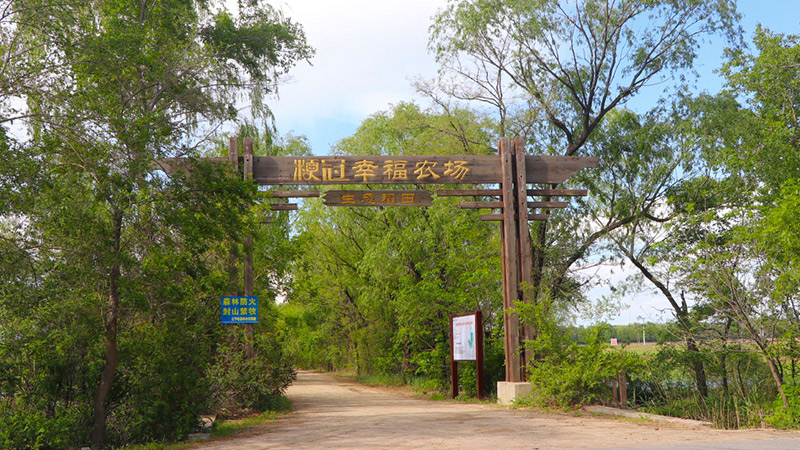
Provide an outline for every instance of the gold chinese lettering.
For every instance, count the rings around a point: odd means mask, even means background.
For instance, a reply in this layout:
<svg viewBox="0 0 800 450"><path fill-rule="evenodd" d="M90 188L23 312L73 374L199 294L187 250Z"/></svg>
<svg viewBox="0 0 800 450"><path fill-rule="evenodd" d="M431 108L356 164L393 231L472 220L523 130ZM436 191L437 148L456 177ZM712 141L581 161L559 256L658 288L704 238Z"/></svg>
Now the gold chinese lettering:
<svg viewBox="0 0 800 450"><path fill-rule="evenodd" d="M361 202L366 204L375 205L375 201L374 194L372 193L362 193Z"/></svg>
<svg viewBox="0 0 800 450"><path fill-rule="evenodd" d="M368 178L373 178L376 176L375 171L379 167L372 161L366 160L362 160L356 162L353 167L355 173L354 177L361 177L363 182L366 182Z"/></svg>
<svg viewBox="0 0 800 450"><path fill-rule="evenodd" d="M468 164L467 161L449 161L444 164L446 170L442 173L446 176L451 176L456 179L462 180L470 170L466 165Z"/></svg>
<svg viewBox="0 0 800 450"><path fill-rule="evenodd" d="M425 160L421 162L416 163L416 169L414 170L414 174L417 175L417 180L431 177L434 179L440 178L440 176L434 172L433 168L435 167L437 163Z"/></svg>
<svg viewBox="0 0 800 450"><path fill-rule="evenodd" d="M294 166L293 181L320 181L320 179L317 175L320 169L320 164L319 160L313 159L296 159L294 162Z"/></svg>
<svg viewBox="0 0 800 450"><path fill-rule="evenodd" d="M415 193L402 193L401 196L401 204L413 204L415 200Z"/></svg>
<svg viewBox="0 0 800 450"><path fill-rule="evenodd" d="M403 160L386 160L383 167L384 169L383 175L387 176L391 180L407 180L408 176L407 161Z"/></svg>
<svg viewBox="0 0 800 450"><path fill-rule="evenodd" d="M342 197L342 204L345 205L356 205L355 195L353 194L343 194Z"/></svg>
<svg viewBox="0 0 800 450"><path fill-rule="evenodd" d="M349 181L349 179L344 177L346 168L345 160L323 160L321 160L322 181Z"/></svg>
<svg viewBox="0 0 800 450"><path fill-rule="evenodd" d="M396 203L396 198L394 193L383 193L381 196L381 203L386 204L392 205Z"/></svg>

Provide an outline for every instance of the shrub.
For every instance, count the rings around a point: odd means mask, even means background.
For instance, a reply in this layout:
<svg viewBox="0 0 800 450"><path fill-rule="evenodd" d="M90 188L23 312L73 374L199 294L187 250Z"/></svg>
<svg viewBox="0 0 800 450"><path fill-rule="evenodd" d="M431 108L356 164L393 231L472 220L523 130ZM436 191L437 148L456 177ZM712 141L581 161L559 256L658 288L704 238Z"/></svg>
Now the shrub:
<svg viewBox="0 0 800 450"><path fill-rule="evenodd" d="M528 366L529 381L534 385L532 400L537 405L569 406L592 402L608 393L607 380L616 378L621 371L634 372L643 364L637 355L619 350L613 351L605 344L601 336L608 325L591 327L587 329L584 346L571 341L567 332L555 322L551 315L541 314L543 305L537 305L527 310L529 320L533 320L539 334L536 340L526 343L535 352L536 360Z"/></svg>
<svg viewBox="0 0 800 450"><path fill-rule="evenodd" d="M789 407L785 408L781 398L779 397L774 401L771 416L765 419L768 423L777 428L788 429L795 429L800 428L800 379L795 378L789 380L783 387L786 396L789 403Z"/></svg>
<svg viewBox="0 0 800 450"><path fill-rule="evenodd" d="M283 393L296 377L296 372L289 360L284 356L281 345L270 333L258 333L255 338L253 358L246 359L239 343L244 341L243 331L236 330L230 340L218 350L216 361L207 371L207 381L211 389L212 408L251 409L261 411L274 410L279 407Z"/></svg>
<svg viewBox="0 0 800 450"><path fill-rule="evenodd" d="M42 411L28 408L20 403L14 404L8 401L0 404L0 448L10 450L27 450L77 448L88 442L89 438L85 430L89 429L88 419L91 415L88 411L77 406L66 408L58 408L55 414L49 417Z"/></svg>

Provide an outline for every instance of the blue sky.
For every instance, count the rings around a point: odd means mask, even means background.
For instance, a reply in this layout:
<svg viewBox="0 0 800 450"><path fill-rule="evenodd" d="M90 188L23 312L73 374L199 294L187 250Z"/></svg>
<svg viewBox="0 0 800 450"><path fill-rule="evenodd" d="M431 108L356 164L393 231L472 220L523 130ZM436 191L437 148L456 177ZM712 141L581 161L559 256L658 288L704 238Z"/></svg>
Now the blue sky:
<svg viewBox="0 0 800 450"><path fill-rule="evenodd" d="M310 43L317 51L311 66L302 62L279 89L280 97L272 102L279 133L303 134L308 137L316 154L327 154L333 144L353 133L364 119L401 101L415 100L424 105L426 101L415 94L410 80L419 77L429 79L436 76L437 65L427 50L428 28L435 12L447 4L447 0L285 0L276 4L290 17L303 25ZM742 25L748 37L759 23L777 32L800 33L800 0L742 0L738 6L742 16ZM704 44L696 66L701 75L698 86L713 93L719 89L722 80L712 72L722 63L723 42L719 41ZM658 97L661 88L653 87L643 92L629 104L636 109L644 109Z"/></svg>
<svg viewBox="0 0 800 450"><path fill-rule="evenodd" d="M436 11L447 4L447 0L287 0L277 4L287 15L303 25L310 43L317 51L311 65L300 64L280 89L280 98L272 103L278 129L281 134L290 133L307 136L316 155L330 154L330 147L341 139L352 135L364 119L399 102L414 100L425 106L426 101L415 94L411 81L416 78L432 79L436 76L437 65L427 50L428 28ZM738 4L747 43L758 23L776 32L800 35L800 0L740 0ZM721 65L724 45L722 37L701 47L695 69L699 72L698 89L714 93L720 89L723 80L713 72ZM631 303L611 323L627 323L644 320L661 321L666 302L656 295L647 292L625 300ZM643 112L656 102L663 88L656 86L642 92L627 105ZM606 293L601 289L595 289L589 295L596 297ZM604 276L623 279L619 272Z"/></svg>

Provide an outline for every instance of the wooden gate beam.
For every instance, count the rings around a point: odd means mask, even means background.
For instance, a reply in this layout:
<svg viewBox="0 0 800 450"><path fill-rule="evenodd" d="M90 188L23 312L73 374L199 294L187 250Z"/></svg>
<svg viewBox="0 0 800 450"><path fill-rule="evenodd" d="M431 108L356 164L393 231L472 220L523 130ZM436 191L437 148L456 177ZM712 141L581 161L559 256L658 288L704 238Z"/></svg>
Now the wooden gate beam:
<svg viewBox="0 0 800 450"><path fill-rule="evenodd" d="M512 152L515 158L516 165L515 170L516 176L515 197L517 209L516 224L518 228L518 266L519 278L517 287L519 291L518 296L524 304L531 304L534 300L530 293L532 285L532 253L531 240L528 219L529 215L527 195L526 164L525 144L521 137L515 137L512 142ZM527 380L527 367L533 359L533 351L528 349L524 342L535 338L535 330L533 324L523 324L521 331L521 345L523 349L521 367L523 380Z"/></svg>
<svg viewBox="0 0 800 450"><path fill-rule="evenodd" d="M502 247L504 328L506 374L506 381L513 382L524 381L520 349L519 316L513 309L516 301L520 300L519 291L519 258L518 229L516 216L514 159L512 141L508 138L502 138L499 143L499 151L501 159L502 179L503 225L501 229Z"/></svg>
<svg viewBox="0 0 800 450"><path fill-rule="evenodd" d="M244 238L244 262L243 266L244 276L244 296L254 296L253 237L248 231ZM252 137L245 137L243 140L243 176L244 180L252 180L253 176L253 163L254 159L253 148L253 141ZM245 324L246 340L244 348L244 355L248 360L254 356L254 324Z"/></svg>

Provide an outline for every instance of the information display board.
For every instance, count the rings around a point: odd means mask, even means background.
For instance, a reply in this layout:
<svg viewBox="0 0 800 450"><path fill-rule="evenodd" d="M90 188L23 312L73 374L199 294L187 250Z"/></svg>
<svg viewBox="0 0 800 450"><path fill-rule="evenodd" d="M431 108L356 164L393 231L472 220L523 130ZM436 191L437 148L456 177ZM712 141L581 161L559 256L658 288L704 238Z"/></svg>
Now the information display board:
<svg viewBox="0 0 800 450"><path fill-rule="evenodd" d="M484 398L483 363L483 329L482 314L479 310L473 313L455 316L451 316L450 330L451 350L451 394L453 399L459 395L458 382L458 361L476 361L476 382L478 398Z"/></svg>
<svg viewBox="0 0 800 450"><path fill-rule="evenodd" d="M253 324L258 323L258 297L254 296L221 296L221 324Z"/></svg>
<svg viewBox="0 0 800 450"><path fill-rule="evenodd" d="M457 316L452 318L453 334L453 361L473 361L477 360L477 347L476 343L477 327L477 318L474 313L469 315Z"/></svg>

